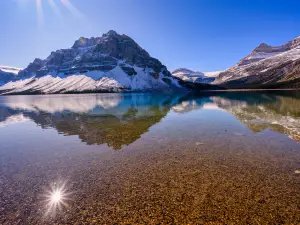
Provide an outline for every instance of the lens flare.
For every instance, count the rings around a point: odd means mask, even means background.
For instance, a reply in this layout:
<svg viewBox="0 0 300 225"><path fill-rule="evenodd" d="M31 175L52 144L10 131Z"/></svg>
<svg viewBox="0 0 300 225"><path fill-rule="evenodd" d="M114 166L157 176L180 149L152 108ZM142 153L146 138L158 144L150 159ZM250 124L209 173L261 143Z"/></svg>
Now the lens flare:
<svg viewBox="0 0 300 225"><path fill-rule="evenodd" d="M62 20L63 20L64 16L62 12L62 7L64 7L76 18L85 20L86 18L84 14L70 1L72 0L19 0L14 0L18 5L18 6L24 10L25 10L25 6L29 5L27 4L35 3L36 8L37 24L39 29L44 29L45 27L45 17L44 10L48 11L49 6L51 8L56 17L57 17ZM60 2L62 4L57 4Z"/></svg>
<svg viewBox="0 0 300 225"><path fill-rule="evenodd" d="M62 14L60 10L54 1L55 0L48 0L48 2L53 11L57 17L62 18Z"/></svg>
<svg viewBox="0 0 300 225"><path fill-rule="evenodd" d="M61 0L61 3L76 17L80 18L84 18L84 14L77 9L69 0Z"/></svg>
<svg viewBox="0 0 300 225"><path fill-rule="evenodd" d="M71 200L70 195L73 193L69 192L67 187L66 182L56 182L51 185L49 190L46 190L44 194L42 195L45 208L45 215L48 216L48 215L55 216L57 212L63 210L63 209L68 207L68 201L70 201Z"/></svg>
<svg viewBox="0 0 300 225"><path fill-rule="evenodd" d="M38 26L39 28L43 28L45 23L44 20L44 15L42 5L42 0L36 0L36 6L37 14Z"/></svg>

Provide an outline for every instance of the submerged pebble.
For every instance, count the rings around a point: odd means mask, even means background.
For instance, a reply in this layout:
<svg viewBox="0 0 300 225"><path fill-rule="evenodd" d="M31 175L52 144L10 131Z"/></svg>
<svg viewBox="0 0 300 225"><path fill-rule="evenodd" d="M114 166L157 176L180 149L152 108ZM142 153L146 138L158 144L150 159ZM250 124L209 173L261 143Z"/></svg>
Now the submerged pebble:
<svg viewBox="0 0 300 225"><path fill-rule="evenodd" d="M199 145L204 145L204 143L200 142L196 142L197 147Z"/></svg>

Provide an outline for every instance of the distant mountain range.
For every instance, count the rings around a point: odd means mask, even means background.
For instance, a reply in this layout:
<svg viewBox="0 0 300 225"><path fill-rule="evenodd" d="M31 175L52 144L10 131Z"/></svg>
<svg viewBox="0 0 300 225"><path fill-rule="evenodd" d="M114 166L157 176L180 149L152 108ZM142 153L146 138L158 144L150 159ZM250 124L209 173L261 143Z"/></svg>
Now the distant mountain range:
<svg viewBox="0 0 300 225"><path fill-rule="evenodd" d="M211 83L214 81L221 71L211 72L196 72L189 69L184 68L180 68L175 70L172 72L172 75L184 81L198 83Z"/></svg>
<svg viewBox="0 0 300 225"><path fill-rule="evenodd" d="M189 89L201 90L210 89L226 89L275 88L300 88L300 36L281 46L275 47L262 43L247 56L242 59L234 66L223 71L209 72L198 72L184 68L179 68L170 73L167 69L159 60L152 57L132 39L126 35L121 35L112 30L99 37L86 38L82 37L75 41L71 48L63 49L52 52L46 59L36 59L24 69L0 66L0 94L42 94L65 93L96 92L168 91L185 91Z"/></svg>
<svg viewBox="0 0 300 225"><path fill-rule="evenodd" d="M178 69L173 72L172 75L177 77L186 82L201 83L208 83L216 87L226 89L245 89L256 88L261 89L275 88L273 89L282 88L300 88L300 36L290 41L285 44L280 46L271 46L264 43L261 44L257 47L248 55L242 59L234 66L222 71L217 71L212 74L216 76L209 76L209 73L197 72L187 69ZM205 85L204 88L208 88Z"/></svg>
<svg viewBox="0 0 300 225"><path fill-rule="evenodd" d="M0 64L0 86L3 85L8 82L15 80L18 74L21 69L19 68L10 67L6 66L1 66Z"/></svg>

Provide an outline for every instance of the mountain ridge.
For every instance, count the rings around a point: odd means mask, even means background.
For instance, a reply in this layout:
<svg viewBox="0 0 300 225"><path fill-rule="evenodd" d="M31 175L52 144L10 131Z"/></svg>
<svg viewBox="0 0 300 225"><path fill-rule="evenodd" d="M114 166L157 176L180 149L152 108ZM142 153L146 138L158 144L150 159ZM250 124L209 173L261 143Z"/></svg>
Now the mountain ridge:
<svg viewBox="0 0 300 225"><path fill-rule="evenodd" d="M182 80L182 81L196 83L203 83L205 84L210 83L214 81L216 76L218 75L219 71L213 72L203 72L195 71L185 68L177 68L179 69L175 69L172 73L173 76L178 78Z"/></svg>
<svg viewBox="0 0 300 225"><path fill-rule="evenodd" d="M300 35L292 40L280 46L272 46L265 43L262 43L255 48L251 53L239 61L237 65L240 66L245 65L265 59L282 53L300 46Z"/></svg>
<svg viewBox="0 0 300 225"><path fill-rule="evenodd" d="M268 89L272 88L276 89L285 88L300 88L300 36L280 46L273 47L263 43L256 48L247 56L241 60L240 60L238 64L220 73L216 80L212 83L214 84L221 85L229 89L250 88L257 88ZM252 56L254 56L254 60L250 60Z"/></svg>
<svg viewBox="0 0 300 225"><path fill-rule="evenodd" d="M272 46L262 42L254 50L235 65L223 71L209 72L200 72L185 68L179 68L170 73L167 68L158 59L154 58L131 38L124 34L119 34L115 31L111 30L101 36L88 38L82 37L76 40L70 48L52 51L46 59L35 58L25 69L0 66L0 94L45 94L68 93L99 92L123 92L156 91L172 92L177 91L187 91L234 89L261 89L300 88L300 36L279 46Z"/></svg>

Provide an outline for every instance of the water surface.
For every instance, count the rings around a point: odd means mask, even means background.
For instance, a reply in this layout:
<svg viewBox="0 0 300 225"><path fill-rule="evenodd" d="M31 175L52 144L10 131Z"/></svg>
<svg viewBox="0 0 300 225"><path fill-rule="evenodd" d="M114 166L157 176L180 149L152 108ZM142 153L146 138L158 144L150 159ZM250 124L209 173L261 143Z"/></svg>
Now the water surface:
<svg viewBox="0 0 300 225"><path fill-rule="evenodd" d="M296 92L244 93L230 93L206 94L198 96L187 96L148 94L100 94L33 96L0 96L0 224L74 224L78 223L99 224L185 224L213 223L218 224L295 224L300 222L300 94Z"/></svg>

